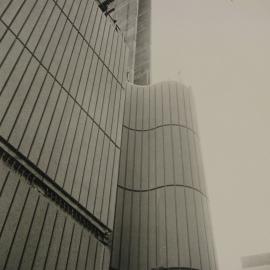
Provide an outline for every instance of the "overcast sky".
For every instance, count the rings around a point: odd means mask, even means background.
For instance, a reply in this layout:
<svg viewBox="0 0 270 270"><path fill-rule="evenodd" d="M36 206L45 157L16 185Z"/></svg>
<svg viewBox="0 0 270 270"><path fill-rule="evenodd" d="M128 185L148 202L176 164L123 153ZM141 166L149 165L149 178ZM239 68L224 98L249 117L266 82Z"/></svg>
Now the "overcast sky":
<svg viewBox="0 0 270 270"><path fill-rule="evenodd" d="M152 76L153 82L171 79L177 79L192 87L194 93L197 110L201 143L209 192L215 240L220 270L240 270L240 256L270 252L270 0L152 0L153 11L152 22Z"/></svg>

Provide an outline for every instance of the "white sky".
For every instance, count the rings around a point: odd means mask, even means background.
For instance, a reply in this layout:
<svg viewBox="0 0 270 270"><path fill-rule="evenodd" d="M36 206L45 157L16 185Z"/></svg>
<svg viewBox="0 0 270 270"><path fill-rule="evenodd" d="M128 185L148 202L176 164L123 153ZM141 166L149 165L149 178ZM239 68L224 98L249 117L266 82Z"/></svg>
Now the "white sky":
<svg viewBox="0 0 270 270"><path fill-rule="evenodd" d="M153 13L152 18L152 76L153 82L171 79L179 79L193 88L197 110L201 143L211 206L215 240L220 270L240 270L240 256L270 252L270 113L270 0L152 0Z"/></svg>

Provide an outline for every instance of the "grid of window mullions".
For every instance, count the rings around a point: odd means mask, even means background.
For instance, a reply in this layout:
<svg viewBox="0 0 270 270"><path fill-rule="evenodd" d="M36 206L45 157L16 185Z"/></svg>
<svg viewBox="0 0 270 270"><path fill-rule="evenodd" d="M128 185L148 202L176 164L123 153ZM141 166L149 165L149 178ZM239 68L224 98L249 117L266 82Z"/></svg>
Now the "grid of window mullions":
<svg viewBox="0 0 270 270"><path fill-rule="evenodd" d="M123 79L125 70L123 66L126 53L121 37L114 29L112 42L118 47L118 57L110 53L109 64L114 68L111 72L96 52L95 44L91 47L73 25L69 26L69 31L59 64L55 65L54 58L61 55L58 49L64 30L70 21L63 12L64 8L60 9L49 0L32 6L30 13L34 11L38 4L44 3L30 33L35 32L35 26L43 15L46 8L50 7L46 23L39 37L39 42L48 26L52 15L58 9L56 21L47 45L54 39L53 34L60 31L56 47L49 63L43 63L43 59L48 59L46 53L50 48L46 45L40 59L36 54L39 43L35 43L35 47L28 48L29 41L32 35L28 35L28 39L24 43L21 39L20 33L26 23L15 33L14 23L24 9L19 9L9 24L4 21L5 10L1 16L3 31L2 40L12 39L11 43L6 44L8 50L1 60L1 68L8 76L1 91L3 104L1 112L1 134L42 169L60 185L78 199L106 223L112 225L113 218L108 210L114 197L111 190L115 189L117 180L115 172L118 168L116 154L119 150L122 122L120 113L123 113L124 89L117 78ZM101 184L97 185L96 177L106 168L108 161L101 163L96 156L90 165L88 158L84 160L80 155L87 138L91 138L92 144L96 144L99 138L102 155L102 161L109 153L112 160L105 178ZM98 31L100 23L94 22L96 32L103 37L94 40L102 40L104 58L110 48L109 37L104 37L103 31ZM79 96L80 87L71 87L77 75L77 85L80 85L83 72L80 70L86 70L87 78L83 92ZM60 69L63 64L62 60L69 58L62 85L57 78ZM95 86L96 96L96 102L88 95L89 103L85 102L86 93L90 92L91 84ZM96 171L94 179L86 180L86 169ZM67 48L73 32L74 38L71 53L66 57ZM92 78L92 84L88 78L97 72L98 66L102 68L104 77L98 74ZM94 126L99 131L95 142L92 137L92 130ZM33 76L26 79L31 84L27 86L22 84L26 75ZM5 90L8 84L13 84L18 82L17 88L10 86L11 91ZM107 191L101 203L96 198L103 194L103 190ZM75 67L71 76L66 75L70 66ZM85 158L90 155L89 140L87 151L83 153ZM88 184L87 194L82 194L84 184ZM71 82L65 87L65 77L71 78ZM3 69L8 66L15 67L9 72ZM22 79L18 80L11 80L14 74ZM78 23L77 16L80 5L73 20ZM74 0L67 14L69 16L75 1ZM88 21L97 15L88 14ZM77 57L74 57L74 48L78 49ZM63 24L61 29L57 29L61 20ZM92 4L93 9L97 13L96 4ZM23 74L15 73L19 67ZM106 21L111 31L113 25ZM85 33L89 33L89 27L85 27ZM88 69L85 68L86 58L88 62ZM64 163L68 163L68 167L61 167ZM111 84L106 85L109 76ZM29 112L30 103L34 104ZM84 18L84 13L81 17L81 24ZM69 168L75 168L74 174ZM95 199L89 203L89 197ZM99 125L100 121L103 126L103 130ZM88 134L84 133L88 126ZM75 157L79 157L74 165ZM13 66L9 63L14 59ZM24 1L25 6L30 1ZM112 185L109 191L107 185ZM105 86L107 98L105 98ZM35 89L41 89L38 93ZM78 181L78 175L82 176ZM106 199L107 193L110 199ZM112 173L114 178L110 179ZM88 5L92 1L87 1Z"/></svg>

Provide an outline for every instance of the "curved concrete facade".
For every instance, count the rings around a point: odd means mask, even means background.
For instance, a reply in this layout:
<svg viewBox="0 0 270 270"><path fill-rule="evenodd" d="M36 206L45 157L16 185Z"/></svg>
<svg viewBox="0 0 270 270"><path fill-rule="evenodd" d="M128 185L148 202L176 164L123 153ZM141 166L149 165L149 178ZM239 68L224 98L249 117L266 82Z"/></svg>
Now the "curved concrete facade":
<svg viewBox="0 0 270 270"><path fill-rule="evenodd" d="M193 100L190 89L176 82L167 82L149 86L128 85L126 96L119 175L112 260L111 265L112 269L165 269L169 268L178 269L196 269L213 270L217 269L215 258L203 169L201 158Z"/></svg>

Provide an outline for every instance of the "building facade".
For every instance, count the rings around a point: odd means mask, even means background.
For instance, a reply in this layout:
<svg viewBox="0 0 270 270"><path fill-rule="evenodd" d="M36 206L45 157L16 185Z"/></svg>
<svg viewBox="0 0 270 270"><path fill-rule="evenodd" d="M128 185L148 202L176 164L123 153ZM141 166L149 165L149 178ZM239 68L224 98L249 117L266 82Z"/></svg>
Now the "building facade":
<svg viewBox="0 0 270 270"><path fill-rule="evenodd" d="M216 266L210 220L193 103L190 90L178 83L172 82L141 86L128 83L128 80L141 84L150 84L150 50L151 0L100 1L84 0L2 0L0 7L0 269L92 269L96 270L117 269L189 269L216 270Z"/></svg>
<svg viewBox="0 0 270 270"><path fill-rule="evenodd" d="M96 2L92 0L3 0L0 5L0 37L1 41L0 60L0 169L0 269L108 269L109 265L114 216L125 92L125 85L127 78L127 49L122 35L110 18L104 15Z"/></svg>
<svg viewBox="0 0 270 270"><path fill-rule="evenodd" d="M262 254L258 254L256 255L246 256L241 258L242 264L243 269L254 270L270 270L270 253L266 253Z"/></svg>

